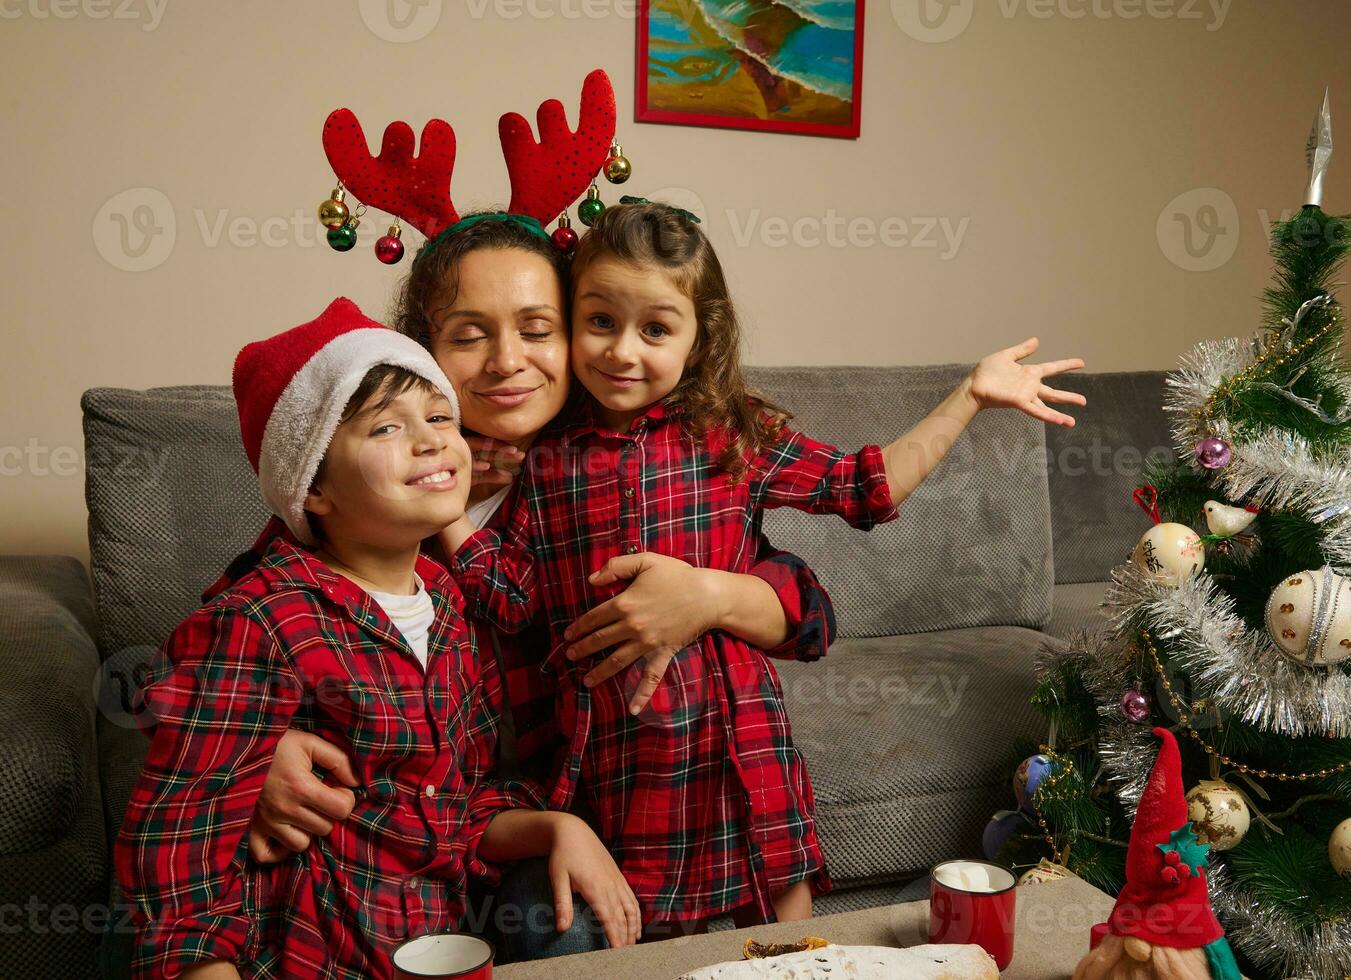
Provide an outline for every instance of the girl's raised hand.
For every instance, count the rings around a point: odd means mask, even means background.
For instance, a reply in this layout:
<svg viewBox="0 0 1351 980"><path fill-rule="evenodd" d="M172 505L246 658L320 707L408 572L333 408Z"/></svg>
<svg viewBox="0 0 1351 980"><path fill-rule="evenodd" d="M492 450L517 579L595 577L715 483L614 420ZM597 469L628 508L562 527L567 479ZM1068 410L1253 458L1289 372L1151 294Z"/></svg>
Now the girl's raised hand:
<svg viewBox="0 0 1351 980"><path fill-rule="evenodd" d="M1048 407L1046 402L1057 402L1085 406L1086 398L1081 394L1052 388L1042 382L1045 377L1084 367L1083 359L1073 358L1037 364L1018 363L1038 350L1039 340L1032 337L1015 346L994 353L981 360L968 377L969 391L978 408L1007 407L1016 408L1044 422L1070 427L1076 423L1073 417Z"/></svg>

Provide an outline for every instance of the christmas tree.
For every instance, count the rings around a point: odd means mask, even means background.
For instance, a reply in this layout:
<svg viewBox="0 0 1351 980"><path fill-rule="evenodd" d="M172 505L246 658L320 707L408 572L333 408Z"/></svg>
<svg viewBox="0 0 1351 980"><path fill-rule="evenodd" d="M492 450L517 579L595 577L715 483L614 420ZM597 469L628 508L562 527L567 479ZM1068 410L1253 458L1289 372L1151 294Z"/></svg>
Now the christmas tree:
<svg viewBox="0 0 1351 980"><path fill-rule="evenodd" d="M1104 628L1076 636L1068 649L1043 653L1035 703L1049 721L1047 742L1016 770L1019 811L998 813L986 832L986 853L1039 877L1053 877L1066 869L1115 894L1121 887L1133 813L1154 761L1153 725L1171 728L1181 746L1189 816L1206 856L1212 904L1249 976L1322 980L1351 976L1351 376L1340 360L1343 311L1335 296L1336 278L1351 245L1351 221L1322 211L1322 185L1333 146L1327 96L1308 149L1312 178L1305 208L1273 229L1274 284L1264 293L1264 328L1255 337L1202 342L1168 378L1167 401L1177 459L1150 467L1136 497L1154 521L1130 560L1113 571Z"/></svg>

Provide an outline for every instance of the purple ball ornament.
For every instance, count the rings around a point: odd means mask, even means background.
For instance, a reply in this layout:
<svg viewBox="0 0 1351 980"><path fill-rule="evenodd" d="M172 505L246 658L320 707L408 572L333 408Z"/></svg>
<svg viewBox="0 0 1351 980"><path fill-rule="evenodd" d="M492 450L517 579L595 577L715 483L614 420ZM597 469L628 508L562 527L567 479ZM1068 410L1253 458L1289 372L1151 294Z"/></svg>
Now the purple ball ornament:
<svg viewBox="0 0 1351 980"><path fill-rule="evenodd" d="M1023 761L1015 771L1013 782L1014 793L1020 808L1029 813L1033 813L1032 799L1038 787L1051 773L1054 764L1048 755L1039 753Z"/></svg>
<svg viewBox="0 0 1351 980"><path fill-rule="evenodd" d="M1124 692L1120 700L1120 709L1124 717L1133 724L1139 724L1147 720L1150 716L1150 702L1148 696L1138 689L1133 689Z"/></svg>
<svg viewBox="0 0 1351 980"><path fill-rule="evenodd" d="M1195 447L1194 454L1196 461L1204 468L1208 470L1216 470L1226 466L1231 462L1232 452L1230 446L1225 440L1217 436L1209 436L1199 441Z"/></svg>

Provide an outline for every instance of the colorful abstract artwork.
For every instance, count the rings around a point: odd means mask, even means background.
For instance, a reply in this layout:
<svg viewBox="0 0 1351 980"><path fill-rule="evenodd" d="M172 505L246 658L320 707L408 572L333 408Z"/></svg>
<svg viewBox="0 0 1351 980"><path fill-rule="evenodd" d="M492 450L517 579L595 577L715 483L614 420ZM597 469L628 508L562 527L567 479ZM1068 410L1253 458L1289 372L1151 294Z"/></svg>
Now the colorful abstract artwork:
<svg viewBox="0 0 1351 980"><path fill-rule="evenodd" d="M637 121L713 126L851 138L859 136L864 0L641 0L638 19Z"/></svg>

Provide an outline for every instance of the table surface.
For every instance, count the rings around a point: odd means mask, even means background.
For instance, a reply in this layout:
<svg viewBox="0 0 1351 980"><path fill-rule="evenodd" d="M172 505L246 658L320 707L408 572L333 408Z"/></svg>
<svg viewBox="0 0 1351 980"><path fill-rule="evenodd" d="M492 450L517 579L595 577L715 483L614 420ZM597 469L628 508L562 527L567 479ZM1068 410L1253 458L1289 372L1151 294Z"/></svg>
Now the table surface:
<svg viewBox="0 0 1351 980"><path fill-rule="evenodd" d="M643 980L671 980L692 969L739 958L746 938L784 943L812 934L842 945L916 946L927 942L928 900L819 917L807 922L792 922L662 941L616 950L607 950L495 968L493 976L508 980L549 980L562 976L601 980L636 978ZM1113 898L1073 876L1065 880L1018 886L1014 958L1000 980L1068 980L1081 957L1087 952L1091 925L1105 920L1113 905Z"/></svg>

